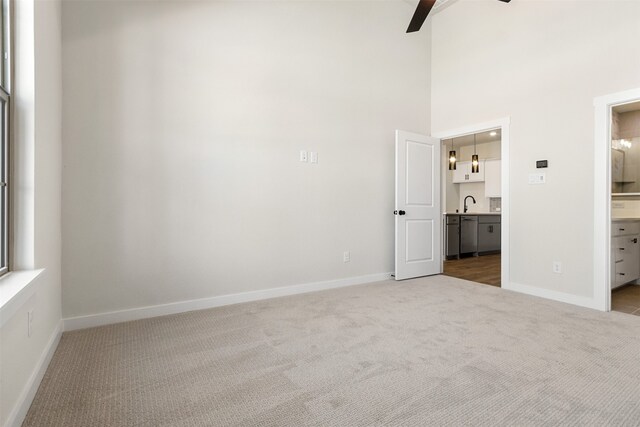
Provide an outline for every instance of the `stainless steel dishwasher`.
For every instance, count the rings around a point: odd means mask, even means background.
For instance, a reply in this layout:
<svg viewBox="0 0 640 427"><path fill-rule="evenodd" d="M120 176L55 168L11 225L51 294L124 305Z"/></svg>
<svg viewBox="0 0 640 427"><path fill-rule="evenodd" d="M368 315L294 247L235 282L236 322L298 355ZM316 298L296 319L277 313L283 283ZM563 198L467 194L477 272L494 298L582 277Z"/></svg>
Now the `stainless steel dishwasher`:
<svg viewBox="0 0 640 427"><path fill-rule="evenodd" d="M478 216L461 216L460 233L460 254L474 254L477 252L478 240Z"/></svg>

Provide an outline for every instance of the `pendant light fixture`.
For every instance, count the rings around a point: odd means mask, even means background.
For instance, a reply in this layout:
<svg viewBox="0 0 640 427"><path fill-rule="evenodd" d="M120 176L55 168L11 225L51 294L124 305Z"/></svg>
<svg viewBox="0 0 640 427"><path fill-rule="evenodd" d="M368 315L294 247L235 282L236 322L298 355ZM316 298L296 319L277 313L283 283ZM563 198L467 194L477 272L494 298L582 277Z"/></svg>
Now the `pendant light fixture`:
<svg viewBox="0 0 640 427"><path fill-rule="evenodd" d="M472 155L471 170L472 173L479 173L479 161L478 156L476 150L476 136L474 133L474 154Z"/></svg>
<svg viewBox="0 0 640 427"><path fill-rule="evenodd" d="M449 170L456 170L456 165L457 161L456 157L456 153L454 149L454 145L453 144L454 140L452 137L451 142L451 149L449 152Z"/></svg>

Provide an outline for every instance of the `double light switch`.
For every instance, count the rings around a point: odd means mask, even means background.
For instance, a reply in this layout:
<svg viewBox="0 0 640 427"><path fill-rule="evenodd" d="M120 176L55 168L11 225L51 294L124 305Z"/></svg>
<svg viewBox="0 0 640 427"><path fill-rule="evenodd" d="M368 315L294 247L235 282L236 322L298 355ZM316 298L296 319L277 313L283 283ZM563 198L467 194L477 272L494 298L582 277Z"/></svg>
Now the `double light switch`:
<svg viewBox="0 0 640 427"><path fill-rule="evenodd" d="M300 162L306 162L310 161L312 163L318 163L318 153L312 151L308 152L305 150L301 150L300 153Z"/></svg>

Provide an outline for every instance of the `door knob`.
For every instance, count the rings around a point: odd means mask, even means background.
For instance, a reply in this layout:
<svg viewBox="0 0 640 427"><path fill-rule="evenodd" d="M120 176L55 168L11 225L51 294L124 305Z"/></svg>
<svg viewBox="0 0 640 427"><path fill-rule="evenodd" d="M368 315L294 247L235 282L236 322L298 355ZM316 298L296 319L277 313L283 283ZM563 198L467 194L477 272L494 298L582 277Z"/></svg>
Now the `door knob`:
<svg viewBox="0 0 640 427"><path fill-rule="evenodd" d="M403 210L394 210L394 215L404 215L407 213Z"/></svg>

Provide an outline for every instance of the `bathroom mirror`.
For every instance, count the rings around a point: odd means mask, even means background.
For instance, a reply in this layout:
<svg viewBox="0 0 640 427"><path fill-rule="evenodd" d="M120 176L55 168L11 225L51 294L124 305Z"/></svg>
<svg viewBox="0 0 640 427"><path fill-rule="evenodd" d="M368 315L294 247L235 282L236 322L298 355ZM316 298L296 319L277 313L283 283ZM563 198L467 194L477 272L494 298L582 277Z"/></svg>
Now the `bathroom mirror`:
<svg viewBox="0 0 640 427"><path fill-rule="evenodd" d="M611 162L612 194L636 194L640 193L640 174L638 173L640 166L640 109L637 104L633 104L620 106L614 108L612 116L611 140Z"/></svg>

